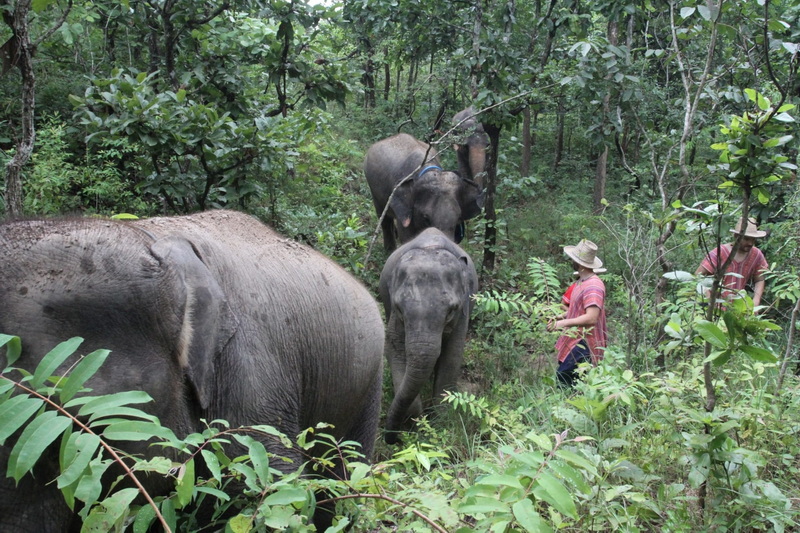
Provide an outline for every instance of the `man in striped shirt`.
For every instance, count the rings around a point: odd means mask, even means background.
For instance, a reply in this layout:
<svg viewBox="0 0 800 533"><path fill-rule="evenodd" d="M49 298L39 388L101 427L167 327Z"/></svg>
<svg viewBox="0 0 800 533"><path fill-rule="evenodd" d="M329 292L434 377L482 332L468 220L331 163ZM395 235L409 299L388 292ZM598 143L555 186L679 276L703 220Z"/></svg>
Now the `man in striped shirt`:
<svg viewBox="0 0 800 533"><path fill-rule="evenodd" d="M607 326L604 306L605 294L605 284L595 273L595 269L600 269L603 263L597 256L597 244L587 240L582 240L575 246L564 246L564 253L572 259L574 269L578 271L579 278L569 298L569 308L564 316L548 321L547 331L566 330L559 338L556 345L558 363L557 378L560 385L570 387L574 385L578 365L582 362L591 362L594 366L603 356L603 351L607 344Z"/></svg>
<svg viewBox="0 0 800 533"><path fill-rule="evenodd" d="M767 232L758 230L755 219L749 218L743 236L742 231L743 219L739 220L735 228L730 231L736 235L742 235L738 249L733 259L728 266L722 282L724 287L722 297L727 300L731 299L740 291L744 289L749 282L753 281L753 307L759 306L764 290L765 283L764 274L769 268L763 253L755 246L756 238L764 237ZM710 251L696 271L696 275L713 275L717 269L723 265L730 255L733 244L725 244Z"/></svg>

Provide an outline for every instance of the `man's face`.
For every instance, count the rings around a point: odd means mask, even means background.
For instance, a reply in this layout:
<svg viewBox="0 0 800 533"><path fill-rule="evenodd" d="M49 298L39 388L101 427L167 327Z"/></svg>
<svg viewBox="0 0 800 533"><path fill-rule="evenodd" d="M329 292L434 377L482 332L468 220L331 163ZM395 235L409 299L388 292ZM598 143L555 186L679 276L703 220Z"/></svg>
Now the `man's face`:
<svg viewBox="0 0 800 533"><path fill-rule="evenodd" d="M744 253L749 253L755 243L755 238L751 237L743 236L740 242L740 246L739 250Z"/></svg>

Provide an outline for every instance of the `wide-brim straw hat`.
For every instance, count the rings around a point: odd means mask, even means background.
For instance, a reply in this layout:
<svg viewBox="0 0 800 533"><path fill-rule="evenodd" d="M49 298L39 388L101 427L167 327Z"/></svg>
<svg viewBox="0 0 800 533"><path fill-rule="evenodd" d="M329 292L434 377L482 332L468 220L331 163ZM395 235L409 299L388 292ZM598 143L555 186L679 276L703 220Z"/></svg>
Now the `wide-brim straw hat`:
<svg viewBox="0 0 800 533"><path fill-rule="evenodd" d="M744 236L749 237L755 238L759 238L763 237L767 235L767 231L759 231L757 227L755 219L749 217L747 227ZM743 218L740 218L735 227L736 228L729 230L733 233L738 235L742 233Z"/></svg>
<svg viewBox="0 0 800 533"><path fill-rule="evenodd" d="M590 240L583 239L575 246L565 246L563 249L565 253L578 264L586 268L593 269L597 269L602 268L603 263L597 256L598 246Z"/></svg>

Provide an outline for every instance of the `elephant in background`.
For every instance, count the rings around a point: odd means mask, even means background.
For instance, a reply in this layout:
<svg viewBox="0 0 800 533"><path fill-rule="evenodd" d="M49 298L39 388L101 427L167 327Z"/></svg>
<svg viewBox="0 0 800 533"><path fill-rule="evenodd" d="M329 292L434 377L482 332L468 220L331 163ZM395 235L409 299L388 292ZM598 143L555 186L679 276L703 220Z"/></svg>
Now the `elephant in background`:
<svg viewBox="0 0 800 533"><path fill-rule="evenodd" d="M364 171L372 196L374 206L379 219L388 203L390 208L381 222L385 248L389 253L396 248L395 230L400 244L408 242L427 227L436 227L457 243L463 238L463 222L478 215L482 209L484 197L481 185L454 172L443 170L436 151L429 145L407 134L401 133L374 143L368 150L365 158ZM393 189L402 182L392 196Z"/></svg>
<svg viewBox="0 0 800 533"><path fill-rule="evenodd" d="M459 172L462 177L475 181L483 186L484 182L483 176L486 164L486 151L489 145L489 139L482 125L476 118L474 107L471 106L453 115L452 124L467 137L463 143L457 143L453 146L457 153Z"/></svg>
<svg viewBox="0 0 800 533"><path fill-rule="evenodd" d="M433 398L436 403L444 391L454 388L460 373L469 319L473 304L471 297L478 289L478 279L473 262L468 254L436 228L428 228L392 253L387 260L380 277L379 288L387 319L385 354L391 369L394 397L387 413L385 441L390 444L397 442L397 433L408 419L419 416L422 411L421 390L433 375Z"/></svg>
<svg viewBox="0 0 800 533"><path fill-rule="evenodd" d="M59 342L74 336L83 336L82 353L101 348L113 350L105 364L87 385L98 395L127 390L144 390L155 400L145 408L180 436L205 428L201 420L227 419L233 427L268 423L291 437L321 421L336 426L328 431L338 439L358 441L367 459L372 454L379 419L383 362L384 326L376 301L361 284L336 263L308 247L281 236L251 217L234 211L212 211L189 216L125 222L96 219L27 220L0 224L0 332L21 336L23 352L16 365L32 372L43 356ZM0 531L57 532L75 528L74 517L53 481L58 456L40 461L35 478L27 475L18 487L4 475L0 481ZM266 450L292 459L294 464L274 463L275 468L293 471L306 459L301 452L265 439ZM171 480L142 479L149 491L169 490ZM12 445L0 446L0 465L6 465ZM146 444L126 446L128 453L148 454ZM73 356L63 367L76 363Z"/></svg>

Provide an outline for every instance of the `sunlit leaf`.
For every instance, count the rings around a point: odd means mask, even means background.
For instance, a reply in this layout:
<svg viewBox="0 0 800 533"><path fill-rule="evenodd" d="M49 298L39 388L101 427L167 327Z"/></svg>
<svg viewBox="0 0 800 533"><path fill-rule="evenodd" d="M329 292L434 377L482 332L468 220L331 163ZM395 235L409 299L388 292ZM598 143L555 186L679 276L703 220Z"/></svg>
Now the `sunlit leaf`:
<svg viewBox="0 0 800 533"><path fill-rule="evenodd" d="M715 324L705 320L700 320L694 326L699 335L707 342L718 348L723 349L727 347L727 337L723 331Z"/></svg>
<svg viewBox="0 0 800 533"><path fill-rule="evenodd" d="M535 533L551 533L553 530L543 518L539 515L530 499L526 498L515 503L512 507L513 514L518 523L528 532Z"/></svg>
<svg viewBox="0 0 800 533"><path fill-rule="evenodd" d="M756 361L768 363L774 363L778 361L778 359L773 353L766 349L750 345L746 345L739 348L752 359Z"/></svg>

